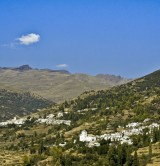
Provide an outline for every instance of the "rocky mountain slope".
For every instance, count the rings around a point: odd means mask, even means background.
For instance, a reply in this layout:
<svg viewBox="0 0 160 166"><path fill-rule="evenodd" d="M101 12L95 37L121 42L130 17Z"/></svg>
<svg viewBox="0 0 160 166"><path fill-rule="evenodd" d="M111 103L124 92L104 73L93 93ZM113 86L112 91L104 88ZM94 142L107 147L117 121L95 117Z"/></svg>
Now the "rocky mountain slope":
<svg viewBox="0 0 160 166"><path fill-rule="evenodd" d="M72 74L65 70L61 70L39 69L33 69L29 66L28 65L24 65L19 67L13 68L1 67L0 70L0 87L6 89L14 90L19 91L28 91L32 93L37 94L47 99L51 100L55 102L61 102L76 97L82 93L89 90L96 90L107 89L113 86L119 85L127 82L130 81L119 76L107 75L102 75L92 76L84 74Z"/></svg>

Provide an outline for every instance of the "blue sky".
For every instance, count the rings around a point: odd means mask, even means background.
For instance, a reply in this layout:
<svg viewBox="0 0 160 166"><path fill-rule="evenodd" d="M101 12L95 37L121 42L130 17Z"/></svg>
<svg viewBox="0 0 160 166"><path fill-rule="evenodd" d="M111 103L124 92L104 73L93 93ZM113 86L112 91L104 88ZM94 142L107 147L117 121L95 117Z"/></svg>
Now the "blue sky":
<svg viewBox="0 0 160 166"><path fill-rule="evenodd" d="M120 75L125 77L132 78L139 77L160 68L160 0L153 0L84 0L12 0L0 0L0 66L18 66L24 64L28 64L33 67L41 68L66 69L73 73L85 73L93 75L100 73L104 73Z"/></svg>

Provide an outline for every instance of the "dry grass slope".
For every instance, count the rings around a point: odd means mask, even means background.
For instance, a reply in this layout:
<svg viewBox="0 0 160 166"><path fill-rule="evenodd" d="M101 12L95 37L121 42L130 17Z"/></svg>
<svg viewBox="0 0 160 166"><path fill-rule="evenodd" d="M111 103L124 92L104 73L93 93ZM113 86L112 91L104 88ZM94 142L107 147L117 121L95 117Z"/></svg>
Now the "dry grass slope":
<svg viewBox="0 0 160 166"><path fill-rule="evenodd" d="M0 165L3 166L22 166L23 162L24 153L20 152L10 151L0 151Z"/></svg>
<svg viewBox="0 0 160 166"><path fill-rule="evenodd" d="M152 145L152 154L151 163L148 163L147 166L160 166L160 143L158 142ZM138 156L139 157L141 157L144 153L144 155L148 155L149 151L149 147L145 147L143 148L139 148L137 152Z"/></svg>
<svg viewBox="0 0 160 166"><path fill-rule="evenodd" d="M96 76L91 76L83 74L72 74L60 72L54 72L46 70L27 70L23 71L7 69L0 69L0 88L1 88L19 91L29 91L32 93L37 94L47 99L57 102L61 102L65 100L71 99L79 95L85 91L92 90L96 90L107 89L112 86L121 84L127 82L127 80L120 78L122 77L110 76L106 76L102 75Z"/></svg>

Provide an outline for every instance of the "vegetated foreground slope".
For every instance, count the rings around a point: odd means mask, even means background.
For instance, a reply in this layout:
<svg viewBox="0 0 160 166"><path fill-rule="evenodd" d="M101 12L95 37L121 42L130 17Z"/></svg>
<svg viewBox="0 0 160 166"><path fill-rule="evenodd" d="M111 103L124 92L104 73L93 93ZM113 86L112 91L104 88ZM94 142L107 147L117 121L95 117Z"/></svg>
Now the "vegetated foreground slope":
<svg viewBox="0 0 160 166"><path fill-rule="evenodd" d="M13 118L15 116L24 116L37 111L37 109L40 109L45 108L51 105L53 102L47 100L39 96L36 96L32 94L25 92L27 93L18 93L3 89L0 89L0 121L4 121L4 120Z"/></svg>
<svg viewBox="0 0 160 166"><path fill-rule="evenodd" d="M107 89L113 86L115 86L126 82L129 80L123 78L119 76L107 75L103 75L91 76L84 74L71 74L67 71L63 70L58 70L40 69L42 70L37 69L33 69L27 65L23 65L18 68L0 68L0 85L5 89L9 89L20 90L29 91L35 94L37 94L47 99L51 100L55 102L61 102L76 97L82 93L86 91L94 89L95 90Z"/></svg>
<svg viewBox="0 0 160 166"><path fill-rule="evenodd" d="M36 165L44 165L48 163L51 165L87 165L85 166L96 165L112 166L123 165L137 166L146 165L150 162L152 166L152 162L160 165L159 159L160 151L158 141L160 142L160 129L155 129L151 132L146 128L139 134L134 134L129 138L132 140L132 144L120 144L120 142L116 140L105 140L97 137L97 140L100 146L94 146L88 147L88 143L79 141L79 135L82 130L86 129L91 137L94 136L101 136L105 134L121 132L123 130L127 130L127 124L131 122L138 122L143 123L146 127L153 123L159 123L160 115L160 71L156 71L156 72L126 84L115 87L109 90L95 91L86 92L77 98L54 106L41 111L32 115L32 120L27 120L26 123L21 126L17 126L16 128L1 128L0 140L4 143L0 147L1 148L8 150L24 151L27 156L28 152L31 155L25 157L22 162L25 164ZM71 125L57 124L37 123L37 118L40 119L47 118L49 114L54 114L54 118L58 121L61 120L71 120ZM140 153L145 146L148 151L141 155ZM58 116L59 113L63 113L63 116ZM9 137L7 137L7 133L11 133ZM14 144L10 141L14 139Z"/></svg>
<svg viewBox="0 0 160 166"><path fill-rule="evenodd" d="M112 115L116 116L117 115L134 120L144 120L145 118L154 117L159 117L160 113L160 70L151 74L126 84L115 87L109 90L104 91L104 90L100 91L90 94L82 95L75 100L71 101L72 104L69 106L72 107L74 111L79 110L81 110L86 108L90 109L91 108L97 108L97 111L93 111L93 115L90 111L89 116L97 117L96 118L96 119L106 117L104 116ZM124 116L126 112L127 112L127 116Z"/></svg>
<svg viewBox="0 0 160 166"><path fill-rule="evenodd" d="M68 114L64 114L63 119L72 121L72 125L70 129L66 128L67 129L62 128L59 132L63 132L63 141L66 140L75 138L80 134L81 130L86 129L89 134L98 135L102 135L108 133L112 133L123 130L128 123L133 122L137 122L141 123L148 118L150 122L146 123L147 127L152 122L160 124L160 70L157 71L146 76L126 84L112 88L112 89L104 91L85 93L76 99L69 102L66 102L60 105L59 111L65 110ZM150 145L150 139L153 143L160 142L160 130L155 129L149 134L147 135L148 129L144 129L142 134L132 136L133 144L128 147L126 145L122 146L118 146L117 150L117 143L115 147L108 147L108 143L102 142L100 148L82 148L83 146L81 143L72 147L71 148L73 153L69 154L73 157L73 162L75 157L74 153L76 153L78 148L78 155L84 155L83 161L88 160L90 161L82 163L88 165L95 163L100 163L106 165L118 165L119 158L112 156L119 156L120 158L124 155L123 162L124 165L127 161L127 152L123 155L122 152L129 151L134 153L138 148L142 148ZM160 154L160 145L156 154L150 154L151 152L146 153L143 155L138 155L140 159L135 159L137 155L129 157L131 161L131 166L135 162L139 160L139 164L134 164L137 165L145 165L149 162L152 166L152 162L160 165L160 162L158 158ZM86 152L88 151L92 154L90 155ZM52 108L48 111L51 113ZM95 160L94 156L98 157ZM67 152L68 151L68 147L66 147ZM58 137L54 138L58 140ZM120 150L120 152L116 152Z"/></svg>

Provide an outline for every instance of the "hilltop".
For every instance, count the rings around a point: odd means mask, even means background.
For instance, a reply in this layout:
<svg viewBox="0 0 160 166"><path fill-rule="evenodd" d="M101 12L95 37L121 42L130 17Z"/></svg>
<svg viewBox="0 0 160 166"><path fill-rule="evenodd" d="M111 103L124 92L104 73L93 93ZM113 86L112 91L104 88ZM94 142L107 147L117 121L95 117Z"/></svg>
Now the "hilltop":
<svg viewBox="0 0 160 166"><path fill-rule="evenodd" d="M82 93L86 91L93 90L99 90L111 88L111 87L125 83L129 81L128 79L125 79L119 76L109 75L103 75L101 74L96 76L92 76L85 74L72 74L69 72L65 70L61 70L41 69L34 69L28 65L23 65L23 66L11 68L7 67L1 67L0 70L0 87L6 89L18 91L30 92L41 96L49 100L51 100L55 102L62 102L73 98L76 97Z"/></svg>

